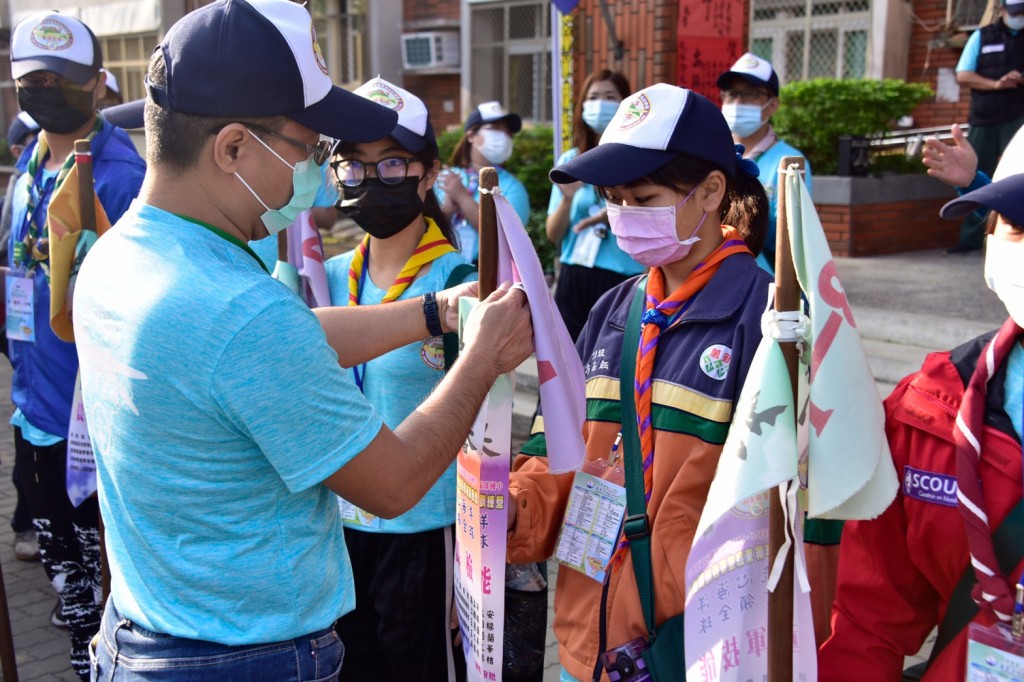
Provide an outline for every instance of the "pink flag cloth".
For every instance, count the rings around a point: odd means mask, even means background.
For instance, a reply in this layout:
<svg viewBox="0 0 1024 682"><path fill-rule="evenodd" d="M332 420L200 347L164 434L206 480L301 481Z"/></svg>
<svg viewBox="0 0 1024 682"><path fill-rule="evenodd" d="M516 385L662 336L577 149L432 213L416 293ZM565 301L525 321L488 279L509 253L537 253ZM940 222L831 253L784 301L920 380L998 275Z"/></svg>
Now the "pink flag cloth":
<svg viewBox="0 0 1024 682"><path fill-rule="evenodd" d="M302 212L287 229L288 255L288 262L297 268L300 278L301 295L307 304L312 308L330 305L330 294L324 264L325 259L322 238L315 224L311 209Z"/></svg>
<svg viewBox="0 0 1024 682"><path fill-rule="evenodd" d="M545 432L549 469L553 474L577 470L581 465L585 454L582 430L586 414L585 395L585 377L582 362L557 309L532 243L513 206L496 191L494 196L498 227L498 279L522 285L528 298L532 318L540 397L546 426Z"/></svg>

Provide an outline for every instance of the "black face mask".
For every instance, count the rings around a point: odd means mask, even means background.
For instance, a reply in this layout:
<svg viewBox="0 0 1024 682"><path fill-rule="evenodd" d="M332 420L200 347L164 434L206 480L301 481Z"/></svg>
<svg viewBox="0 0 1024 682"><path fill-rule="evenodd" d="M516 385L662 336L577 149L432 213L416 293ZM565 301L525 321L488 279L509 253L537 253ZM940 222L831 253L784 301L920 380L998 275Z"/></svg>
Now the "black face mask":
<svg viewBox="0 0 1024 682"><path fill-rule="evenodd" d="M337 205L338 209L374 238L387 239L399 233L422 213L424 205L418 191L421 177L407 177L398 184L386 184L377 178L368 177L357 187L341 186L342 198Z"/></svg>
<svg viewBox="0 0 1024 682"><path fill-rule="evenodd" d="M43 130L59 135L73 132L83 127L95 114L94 91L69 91L57 87L27 88L18 87L17 92L20 108L32 117Z"/></svg>

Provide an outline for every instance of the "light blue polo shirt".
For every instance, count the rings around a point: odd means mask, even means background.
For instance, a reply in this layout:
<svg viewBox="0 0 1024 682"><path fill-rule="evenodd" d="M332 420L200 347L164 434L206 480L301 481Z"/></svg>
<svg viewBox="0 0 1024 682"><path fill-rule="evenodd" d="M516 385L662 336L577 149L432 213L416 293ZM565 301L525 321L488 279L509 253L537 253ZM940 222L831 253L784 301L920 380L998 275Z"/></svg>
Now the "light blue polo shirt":
<svg viewBox="0 0 1024 682"><path fill-rule="evenodd" d="M573 254L579 234L573 231L572 226L591 215L592 207L602 208L604 203L593 185L583 183L574 194L571 200L569 216L569 226L560 244L560 262L569 265L584 265L574 261ZM601 243L593 266L628 276L640 274L647 269L635 261L620 248L615 237L610 231ZM556 184L552 189L547 213L550 217L557 209L565 197ZM556 166L566 163L578 155L578 149L574 147L564 153L558 158Z"/></svg>
<svg viewBox="0 0 1024 682"><path fill-rule="evenodd" d="M81 271L76 292L76 326L84 400L97 460L101 510L105 524L114 604L124 617L158 633L235 645L287 640L324 628L354 607L353 581L334 494L320 483L365 449L383 426L380 417L344 374L313 313L281 283L272 279L248 252L201 226L137 201L92 250Z"/></svg>
<svg viewBox="0 0 1024 682"><path fill-rule="evenodd" d="M370 361L361 368L364 394L379 412L388 426L394 429L424 401L444 376L443 349L440 338L436 337L404 346ZM452 525L455 520L456 465L454 461L421 500L406 513L393 519L380 519L377 527L359 527L363 531L390 533L415 533ZM441 290L455 267L468 261L459 253L453 251L434 260L428 273L415 281L400 295L398 300L419 298L425 293ZM325 264L330 288L332 305L348 305L348 272L354 252L350 251L330 259ZM378 286L367 276L359 296L362 305L378 304L383 300L386 290ZM476 281L474 273L464 281ZM350 376L353 370L346 370Z"/></svg>

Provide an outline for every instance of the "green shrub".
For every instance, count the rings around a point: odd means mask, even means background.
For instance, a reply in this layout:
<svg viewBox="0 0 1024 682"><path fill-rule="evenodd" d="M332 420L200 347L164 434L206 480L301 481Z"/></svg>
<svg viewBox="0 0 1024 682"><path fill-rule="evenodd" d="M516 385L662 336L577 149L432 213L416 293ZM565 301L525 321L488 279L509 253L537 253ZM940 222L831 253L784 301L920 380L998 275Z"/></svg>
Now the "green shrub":
<svg viewBox="0 0 1024 682"><path fill-rule="evenodd" d="M838 140L840 135L877 136L889 131L896 119L907 114L918 104L934 94L929 86L919 83L910 83L894 79L875 80L861 79L816 79L786 84L780 92L781 106L773 118L773 126L781 137L805 154L816 174L832 174L837 170Z"/></svg>
<svg viewBox="0 0 1024 682"><path fill-rule="evenodd" d="M547 238L545 231L548 204L552 185L548 173L554 164L553 149L553 128L549 125L544 124L526 127L514 137L513 154L505 165L506 170L523 183L529 196L531 211L526 227L545 272L553 271L557 250ZM462 130L448 130L438 136L438 143L442 164L447 164L453 150L462 136Z"/></svg>

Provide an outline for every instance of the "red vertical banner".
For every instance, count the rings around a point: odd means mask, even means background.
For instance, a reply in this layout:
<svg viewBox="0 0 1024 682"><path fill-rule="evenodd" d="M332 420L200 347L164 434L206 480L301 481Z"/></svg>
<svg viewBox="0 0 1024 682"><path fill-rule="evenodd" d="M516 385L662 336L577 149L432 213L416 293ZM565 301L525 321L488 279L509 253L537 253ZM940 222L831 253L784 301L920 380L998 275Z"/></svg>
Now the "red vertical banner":
<svg viewBox="0 0 1024 682"><path fill-rule="evenodd" d="M677 29L677 84L703 94L716 103L720 102L716 82L719 75L728 70L746 50L749 7L747 0L680 0Z"/></svg>

